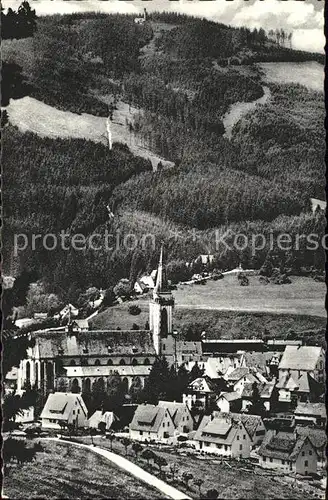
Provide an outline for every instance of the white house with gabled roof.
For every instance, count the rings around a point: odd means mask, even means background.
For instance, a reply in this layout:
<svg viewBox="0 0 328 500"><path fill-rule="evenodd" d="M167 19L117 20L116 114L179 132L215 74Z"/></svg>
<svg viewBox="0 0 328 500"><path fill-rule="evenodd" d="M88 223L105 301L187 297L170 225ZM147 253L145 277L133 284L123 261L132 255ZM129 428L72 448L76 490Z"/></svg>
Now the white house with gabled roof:
<svg viewBox="0 0 328 500"><path fill-rule="evenodd" d="M235 458L239 457L244 458L249 458L252 442L243 422L230 415L226 415L213 418L205 416L193 438L197 449L208 453L212 453L224 457Z"/></svg>
<svg viewBox="0 0 328 500"><path fill-rule="evenodd" d="M75 429L85 427L87 424L87 409L85 404L81 395L72 393L68 393L56 392L49 395L45 405L40 416L42 423L42 428L60 429L69 425L74 425Z"/></svg>
<svg viewBox="0 0 328 500"><path fill-rule="evenodd" d="M145 441L155 440L156 441L166 439L173 436L175 431L175 425L171 415L168 409L162 406L158 406L147 404L140 404L137 408L131 423L130 422L129 430L130 438L134 440Z"/></svg>

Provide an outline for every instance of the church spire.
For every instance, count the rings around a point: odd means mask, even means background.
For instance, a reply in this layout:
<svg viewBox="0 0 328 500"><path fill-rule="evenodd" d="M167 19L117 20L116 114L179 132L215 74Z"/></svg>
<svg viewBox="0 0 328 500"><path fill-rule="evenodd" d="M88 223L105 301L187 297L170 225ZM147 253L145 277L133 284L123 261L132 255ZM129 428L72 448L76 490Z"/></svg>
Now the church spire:
<svg viewBox="0 0 328 500"><path fill-rule="evenodd" d="M159 292L163 291L163 243L161 246L160 254L160 258L157 272L155 289L155 293L159 293Z"/></svg>

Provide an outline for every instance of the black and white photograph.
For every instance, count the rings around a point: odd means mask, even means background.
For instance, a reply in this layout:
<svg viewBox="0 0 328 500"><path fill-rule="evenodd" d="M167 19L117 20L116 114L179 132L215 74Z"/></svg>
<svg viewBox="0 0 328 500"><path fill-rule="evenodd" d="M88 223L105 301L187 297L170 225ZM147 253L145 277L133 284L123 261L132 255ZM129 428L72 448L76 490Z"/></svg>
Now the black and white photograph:
<svg viewBox="0 0 328 500"><path fill-rule="evenodd" d="M2 498L14 500L166 499L279 500L325 499L327 486L326 453L326 275L326 199L325 62L324 1L313 0L1 0L1 54L2 280Z"/></svg>

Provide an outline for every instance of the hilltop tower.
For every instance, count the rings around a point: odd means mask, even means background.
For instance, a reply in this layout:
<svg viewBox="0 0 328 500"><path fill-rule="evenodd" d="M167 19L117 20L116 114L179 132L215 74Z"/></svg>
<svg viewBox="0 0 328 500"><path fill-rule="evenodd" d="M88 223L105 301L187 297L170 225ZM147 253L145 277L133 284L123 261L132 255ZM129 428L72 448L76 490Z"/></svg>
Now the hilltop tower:
<svg viewBox="0 0 328 500"><path fill-rule="evenodd" d="M164 354L162 349L163 339L167 339L168 335L172 335L174 298L168 287L165 270L163 268L163 245L161 249L155 287L153 293L153 297L150 303L149 320L150 329L153 333L153 342L155 350L158 355Z"/></svg>

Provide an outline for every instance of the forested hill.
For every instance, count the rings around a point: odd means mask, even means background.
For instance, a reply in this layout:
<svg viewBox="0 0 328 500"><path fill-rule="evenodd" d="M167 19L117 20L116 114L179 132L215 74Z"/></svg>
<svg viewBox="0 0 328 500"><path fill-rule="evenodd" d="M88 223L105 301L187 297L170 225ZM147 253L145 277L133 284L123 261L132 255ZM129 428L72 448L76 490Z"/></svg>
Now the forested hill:
<svg viewBox="0 0 328 500"><path fill-rule="evenodd" d="M149 162L133 156L126 146L115 144L111 152L107 147L80 139L65 140L40 137L19 131L7 124L4 131L3 162L5 190L4 215L7 222L4 229L5 272L18 274L24 270L32 270L53 291L72 301L89 286L108 287L115 285L120 278L134 277L143 270L151 269L157 260L159 244L164 240L170 263L194 260L200 253L216 253L219 267L229 268L241 262L247 267L262 265L268 252L267 246L255 257L247 251L218 251L208 237L210 231L231 229L249 234L256 231L299 232L306 234L323 231L324 217L310 212L310 197L323 198L324 153L325 149L323 122L325 113L322 95L299 85L269 84L271 99L236 124L230 141L224 135L223 117L232 105L240 101L251 102L263 96L262 74L253 62L321 60L321 56L288 49L289 34L234 28L186 16L154 13L144 25L134 23L133 17L124 15L83 14L44 17L37 20L37 29L33 37L16 40L5 40L3 46L3 106L11 99L28 95L64 111L107 116L110 108L115 118L116 102L121 101L140 109L137 115L127 117L132 137L157 154L174 162L174 168L152 172ZM135 234L138 238L151 232L156 238L156 249L47 252L38 247L34 252L22 252L14 259L12 245L14 232L39 233L80 232L87 236L96 233L103 234L108 225L107 205L114 207L115 217L110 230ZM322 268L323 260L320 251L310 253L301 249L292 256L296 273L302 266ZM192 230L197 232L197 241L188 238ZM174 241L171 233L180 235Z"/></svg>
<svg viewBox="0 0 328 500"><path fill-rule="evenodd" d="M225 65L230 63L249 64L253 62L284 61L298 61L315 60L324 64L324 55L305 52L292 49L292 33L287 33L282 30L275 32L266 33L263 29L257 29L251 30L245 27L237 28L202 19L193 18L188 20L178 26L172 31L168 32L157 41L157 47L167 53L179 58L190 59L203 59L210 58L218 60L220 64ZM174 19L174 15L169 21L179 24L183 16Z"/></svg>

